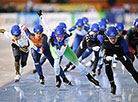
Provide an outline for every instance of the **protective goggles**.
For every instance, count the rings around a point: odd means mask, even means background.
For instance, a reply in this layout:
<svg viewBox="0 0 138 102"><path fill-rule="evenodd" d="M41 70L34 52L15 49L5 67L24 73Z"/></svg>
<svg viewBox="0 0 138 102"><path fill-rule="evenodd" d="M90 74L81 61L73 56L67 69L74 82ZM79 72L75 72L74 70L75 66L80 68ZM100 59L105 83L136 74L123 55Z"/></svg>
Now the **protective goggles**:
<svg viewBox="0 0 138 102"><path fill-rule="evenodd" d="M119 37L120 36L116 36L112 37L107 37L110 39L115 39Z"/></svg>
<svg viewBox="0 0 138 102"><path fill-rule="evenodd" d="M11 35L14 37L20 37L20 35Z"/></svg>
<svg viewBox="0 0 138 102"><path fill-rule="evenodd" d="M35 34L42 34L42 32L35 32Z"/></svg>
<svg viewBox="0 0 138 102"><path fill-rule="evenodd" d="M94 35L95 34L99 33L99 31L93 31Z"/></svg>
<svg viewBox="0 0 138 102"><path fill-rule="evenodd" d="M59 38L59 37L63 38L65 35L54 35Z"/></svg>

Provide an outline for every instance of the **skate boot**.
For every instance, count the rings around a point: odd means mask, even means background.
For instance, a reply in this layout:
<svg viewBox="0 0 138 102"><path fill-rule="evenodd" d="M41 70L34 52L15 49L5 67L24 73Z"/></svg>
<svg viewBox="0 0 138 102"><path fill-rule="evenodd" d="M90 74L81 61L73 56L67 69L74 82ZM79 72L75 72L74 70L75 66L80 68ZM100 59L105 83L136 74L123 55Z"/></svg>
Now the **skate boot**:
<svg viewBox="0 0 138 102"><path fill-rule="evenodd" d="M93 76L96 76L96 71L95 70L91 70L93 71L91 72Z"/></svg>
<svg viewBox="0 0 138 102"><path fill-rule="evenodd" d="M88 63L87 62L85 66L88 67L92 67L93 63L93 61L91 59Z"/></svg>
<svg viewBox="0 0 138 102"><path fill-rule="evenodd" d="M61 84L61 80L59 75L57 76L56 77L56 87L60 88Z"/></svg>
<svg viewBox="0 0 138 102"><path fill-rule="evenodd" d="M20 69L20 75L23 73L24 69L22 66Z"/></svg>
<svg viewBox="0 0 138 102"><path fill-rule="evenodd" d="M71 81L70 81L66 78L64 78L63 81L65 83L68 85L71 85L72 87Z"/></svg>
<svg viewBox="0 0 138 102"><path fill-rule="evenodd" d="M69 69L70 65L68 64L64 67L63 71L65 72Z"/></svg>
<svg viewBox="0 0 138 102"><path fill-rule="evenodd" d="M21 76L18 74L17 74L14 79L15 79L15 82L19 82Z"/></svg>
<svg viewBox="0 0 138 102"><path fill-rule="evenodd" d="M70 66L67 70L67 71L71 71L71 70L75 69L75 67L77 66L74 65Z"/></svg>
<svg viewBox="0 0 138 102"><path fill-rule="evenodd" d="M93 78L90 74L89 72L86 76L87 76L88 80L95 84L96 86L100 86L98 81Z"/></svg>
<svg viewBox="0 0 138 102"><path fill-rule="evenodd" d="M116 85L115 84L111 84L111 92L114 96L116 93Z"/></svg>
<svg viewBox="0 0 138 102"><path fill-rule="evenodd" d="M99 76L101 73L101 69L98 69L97 72Z"/></svg>
<svg viewBox="0 0 138 102"><path fill-rule="evenodd" d="M37 72L35 68L33 71L33 75L34 74Z"/></svg>
<svg viewBox="0 0 138 102"><path fill-rule="evenodd" d="M40 84L44 85L45 80L44 82L44 76L40 76Z"/></svg>

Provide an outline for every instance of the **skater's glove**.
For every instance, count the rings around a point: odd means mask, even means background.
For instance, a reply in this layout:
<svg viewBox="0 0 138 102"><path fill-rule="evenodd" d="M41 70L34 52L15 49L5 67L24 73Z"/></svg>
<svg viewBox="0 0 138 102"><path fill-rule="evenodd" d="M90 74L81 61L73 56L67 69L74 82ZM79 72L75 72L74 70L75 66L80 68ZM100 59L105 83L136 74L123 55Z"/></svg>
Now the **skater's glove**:
<svg viewBox="0 0 138 102"><path fill-rule="evenodd" d="M55 46L54 41L55 40L51 37L50 36L50 40L49 40L52 46Z"/></svg>
<svg viewBox="0 0 138 102"><path fill-rule="evenodd" d="M40 11L37 11L37 13L40 17L42 14L42 10L38 10Z"/></svg>
<svg viewBox="0 0 138 102"><path fill-rule="evenodd" d="M41 54L43 53L42 49L38 48L37 47L37 51L40 55Z"/></svg>
<svg viewBox="0 0 138 102"><path fill-rule="evenodd" d="M106 60L108 61L112 61L113 59L113 57L111 56L106 56Z"/></svg>
<svg viewBox="0 0 138 102"><path fill-rule="evenodd" d="M121 57L116 57L115 60L122 60L126 61L127 60L126 56L119 56Z"/></svg>
<svg viewBox="0 0 138 102"><path fill-rule="evenodd" d="M131 60L129 61L134 62L134 60L135 58L133 53L131 52L127 52L125 56L126 56Z"/></svg>
<svg viewBox="0 0 138 102"><path fill-rule="evenodd" d="M28 46L23 46L25 47L20 47L19 50L23 52L27 52L28 50Z"/></svg>
<svg viewBox="0 0 138 102"><path fill-rule="evenodd" d="M7 30L4 29L0 29L0 33L3 33Z"/></svg>
<svg viewBox="0 0 138 102"><path fill-rule="evenodd" d="M70 31L69 37L73 35L72 34Z"/></svg>
<svg viewBox="0 0 138 102"><path fill-rule="evenodd" d="M12 48L19 49L19 45L18 47L17 45L13 43L11 44Z"/></svg>
<svg viewBox="0 0 138 102"><path fill-rule="evenodd" d="M96 46L92 48L94 51L99 51L100 47L98 46Z"/></svg>

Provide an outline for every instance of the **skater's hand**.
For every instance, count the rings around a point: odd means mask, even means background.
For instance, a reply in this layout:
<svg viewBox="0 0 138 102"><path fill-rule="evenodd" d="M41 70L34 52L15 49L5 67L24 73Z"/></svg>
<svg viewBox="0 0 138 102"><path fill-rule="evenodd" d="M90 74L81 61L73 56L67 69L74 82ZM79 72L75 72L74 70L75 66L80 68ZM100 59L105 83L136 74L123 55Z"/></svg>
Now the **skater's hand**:
<svg viewBox="0 0 138 102"><path fill-rule="evenodd" d="M92 48L94 51L99 51L100 47L98 46L96 46Z"/></svg>
<svg viewBox="0 0 138 102"><path fill-rule="evenodd" d="M0 29L0 33L3 33L7 30L4 29Z"/></svg>
<svg viewBox="0 0 138 102"><path fill-rule="evenodd" d="M37 13L40 17L42 14L42 10L38 10Z"/></svg>
<svg viewBox="0 0 138 102"><path fill-rule="evenodd" d="M72 34L70 31L69 37L73 35Z"/></svg>
<svg viewBox="0 0 138 102"><path fill-rule="evenodd" d="M15 45L17 44L12 43L11 46L16 49L19 49L19 46Z"/></svg>
<svg viewBox="0 0 138 102"><path fill-rule="evenodd" d="M42 49L38 48L37 47L37 51L40 55L41 54L43 53Z"/></svg>
<svg viewBox="0 0 138 102"><path fill-rule="evenodd" d="M113 57L111 56L106 56L106 60L108 61L112 61L113 59Z"/></svg>
<svg viewBox="0 0 138 102"><path fill-rule="evenodd" d="M28 46L23 46L25 47L20 47L19 50L25 52L29 51L28 50Z"/></svg>

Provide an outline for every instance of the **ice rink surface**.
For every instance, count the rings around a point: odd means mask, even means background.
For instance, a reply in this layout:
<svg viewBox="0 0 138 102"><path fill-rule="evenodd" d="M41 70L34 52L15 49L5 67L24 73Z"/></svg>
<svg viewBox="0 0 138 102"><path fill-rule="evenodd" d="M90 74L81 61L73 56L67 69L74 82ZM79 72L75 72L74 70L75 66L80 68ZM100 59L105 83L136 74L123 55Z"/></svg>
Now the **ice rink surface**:
<svg viewBox="0 0 138 102"><path fill-rule="evenodd" d="M117 68L114 71L115 82L117 86L117 94L113 96L110 92L110 86L105 73L104 70L104 66L101 74L102 75L94 77L99 81L102 88L96 87L91 83L87 80L86 76L81 73L76 67L76 69L66 73L66 74L68 78L72 82L73 86L69 86L62 82L61 88L56 88L55 83L55 77L53 68L48 64L50 63L45 63L43 66L43 70L45 78L45 86L40 85L37 73L33 74L31 70L34 68L33 63L31 56L29 56L28 64L25 70L24 75L21 79L19 83L15 83L13 80L15 75L12 52L10 47L10 43L2 35L0 38L0 48L1 46L0 55L0 102L138 102L138 86L136 83L126 70L123 71L120 63L117 64ZM67 64L68 60L65 58L63 58L61 66L64 67L66 63ZM138 66L137 59L134 63L134 65L137 71L138 71ZM91 71L91 68L88 68L89 71Z"/></svg>

